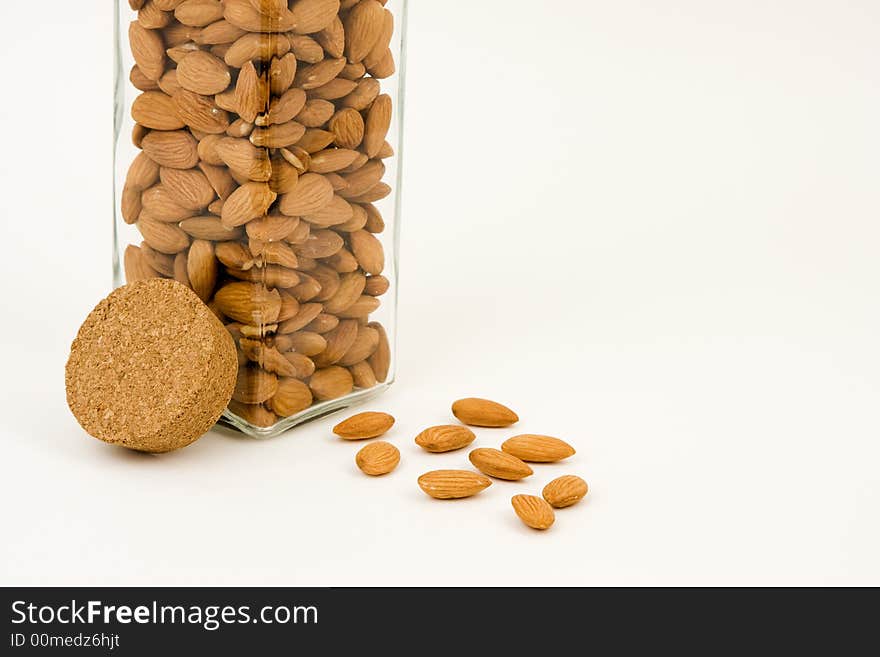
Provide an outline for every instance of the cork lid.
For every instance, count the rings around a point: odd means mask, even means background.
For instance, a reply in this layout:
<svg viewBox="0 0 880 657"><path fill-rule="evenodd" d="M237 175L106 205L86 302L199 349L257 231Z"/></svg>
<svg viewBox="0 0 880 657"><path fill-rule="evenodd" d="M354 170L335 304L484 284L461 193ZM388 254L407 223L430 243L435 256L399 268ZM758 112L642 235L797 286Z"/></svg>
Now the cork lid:
<svg viewBox="0 0 880 657"><path fill-rule="evenodd" d="M85 321L72 345L66 371L67 402L82 427L92 436L106 442L144 452L167 452L187 446L206 433L218 420L232 397L238 368L235 344L225 327L190 289L172 280L152 279L133 283L116 290L98 304Z"/></svg>

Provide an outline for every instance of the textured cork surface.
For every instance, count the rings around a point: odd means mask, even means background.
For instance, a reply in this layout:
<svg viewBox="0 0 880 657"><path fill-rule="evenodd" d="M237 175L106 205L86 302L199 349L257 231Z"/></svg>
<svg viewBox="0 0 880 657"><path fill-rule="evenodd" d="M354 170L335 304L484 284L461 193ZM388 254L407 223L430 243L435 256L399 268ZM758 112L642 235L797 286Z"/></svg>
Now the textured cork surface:
<svg viewBox="0 0 880 657"><path fill-rule="evenodd" d="M82 427L92 436L106 442L145 452L166 452L187 446L207 432L217 421L231 399L238 369L235 344L222 324L190 289L172 280L152 279L134 283L116 290L96 307L83 324L72 346L66 370L67 402Z"/></svg>

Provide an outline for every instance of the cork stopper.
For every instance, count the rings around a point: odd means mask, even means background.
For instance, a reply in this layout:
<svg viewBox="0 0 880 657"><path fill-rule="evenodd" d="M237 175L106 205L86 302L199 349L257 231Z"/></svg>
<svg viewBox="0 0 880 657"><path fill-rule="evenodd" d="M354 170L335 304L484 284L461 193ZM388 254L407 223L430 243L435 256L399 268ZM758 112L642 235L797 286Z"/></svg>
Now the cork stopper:
<svg viewBox="0 0 880 657"><path fill-rule="evenodd" d="M238 368L235 344L225 327L190 289L172 280L151 279L133 283L114 291L95 308L85 321L72 345L66 371L67 401L75 417L89 434L105 442L144 452L161 453L185 447L206 433L218 420L232 397Z"/></svg>

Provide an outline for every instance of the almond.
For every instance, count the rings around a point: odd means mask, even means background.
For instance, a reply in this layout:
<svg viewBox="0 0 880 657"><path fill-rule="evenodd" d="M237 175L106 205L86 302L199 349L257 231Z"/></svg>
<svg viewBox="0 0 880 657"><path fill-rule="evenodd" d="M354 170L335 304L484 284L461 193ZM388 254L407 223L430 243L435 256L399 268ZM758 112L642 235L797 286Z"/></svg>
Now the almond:
<svg viewBox="0 0 880 657"><path fill-rule="evenodd" d="M340 287L333 298L324 303L324 311L332 314L337 315L355 303L360 297L366 284L366 279L362 273L358 272L354 272L340 276Z"/></svg>
<svg viewBox="0 0 880 657"><path fill-rule="evenodd" d="M331 400L336 399L350 393L353 388L353 380L351 374L347 369L336 366L317 370L311 378L309 386L315 398L321 401Z"/></svg>
<svg viewBox="0 0 880 657"><path fill-rule="evenodd" d="M318 174L306 174L300 177L294 190L281 198L279 208L283 214L294 217L306 215L319 211L333 200L334 194L332 186L327 179Z"/></svg>
<svg viewBox="0 0 880 657"><path fill-rule="evenodd" d="M340 196L335 195L330 203L315 212L304 215L303 219L307 221L314 227L328 227L341 225L346 223L354 217L354 210L351 204ZM343 246L340 242L333 252L324 257L328 257L336 253Z"/></svg>
<svg viewBox="0 0 880 657"><path fill-rule="evenodd" d="M188 26L203 27L219 21L223 18L223 6L219 0L185 0L178 4L174 11L175 18L181 23Z"/></svg>
<svg viewBox="0 0 880 657"><path fill-rule="evenodd" d="M245 34L245 31L229 22L224 19L215 22L205 27L199 32L198 37L193 40L197 43L207 45L230 44Z"/></svg>
<svg viewBox="0 0 880 657"><path fill-rule="evenodd" d="M340 322L336 328L324 335L327 347L320 353L315 355L314 362L319 367L326 367L337 363L356 340L358 333L358 323L354 320L348 320Z"/></svg>
<svg viewBox="0 0 880 657"><path fill-rule="evenodd" d="M321 174L339 171L351 165L359 155L358 151L342 148L328 149L312 154L311 161L311 170L315 173Z"/></svg>
<svg viewBox="0 0 880 657"><path fill-rule="evenodd" d="M368 276L364 292L364 293L373 296L380 296L386 293L390 288L390 281L385 277L380 275L378 276Z"/></svg>
<svg viewBox="0 0 880 657"><path fill-rule="evenodd" d="M177 81L181 87L198 94L205 95L212 95L217 94L227 89L231 82L231 74L226 64L220 59L205 51L196 50L186 55L178 64L177 71Z"/></svg>
<svg viewBox="0 0 880 657"><path fill-rule="evenodd" d="M176 225L142 218L137 223L138 227L146 242L154 249L162 253L173 255L185 250L190 244L189 236Z"/></svg>
<svg viewBox="0 0 880 657"><path fill-rule="evenodd" d="M201 161L198 168L204 175L212 189L221 202L226 200L236 188L237 184L229 172L226 167L214 166ZM211 206L209 203L209 210Z"/></svg>
<svg viewBox="0 0 880 657"><path fill-rule="evenodd" d="M222 214L222 221L225 226L231 228L245 224L251 220L265 215L270 206L277 199L277 194L270 189L268 184L259 182L247 182L234 191L224 203Z"/></svg>
<svg viewBox="0 0 880 657"><path fill-rule="evenodd" d="M394 17L392 13L386 9L384 13L384 21L381 35L368 55L364 58L363 62L365 66L375 70L376 68L381 66L389 50L394 33Z"/></svg>
<svg viewBox="0 0 880 657"><path fill-rule="evenodd" d="M163 11L159 6L159 2L151 1L144 4L142 8L138 11L138 22L146 28L155 30L166 27L170 23L172 16L169 12Z"/></svg>
<svg viewBox="0 0 880 657"><path fill-rule="evenodd" d="M346 440L361 440L375 438L383 435L389 431L395 422L394 417L386 413L376 412L364 412L353 416L338 424L333 429L333 433Z"/></svg>
<svg viewBox="0 0 880 657"><path fill-rule="evenodd" d="M163 188L173 200L185 208L192 210L204 210L216 197L216 193L205 175L201 171L194 169L184 170L162 167L160 175Z"/></svg>
<svg viewBox="0 0 880 657"><path fill-rule="evenodd" d="M251 143L258 147L275 149L288 147L297 143L306 132L306 127L295 121L290 121L280 124L274 124L264 128L255 128L250 137Z"/></svg>
<svg viewBox="0 0 880 657"><path fill-rule="evenodd" d="M178 115L172 98L161 91L146 91L136 98L132 105L131 112L132 116L136 122L148 128L159 130L174 130L183 128L185 124Z"/></svg>
<svg viewBox="0 0 880 657"><path fill-rule="evenodd" d="M305 355L294 352L285 352L282 355L294 369L296 373L294 378L301 379L306 379L312 376L315 372L316 368L312 360Z"/></svg>
<svg viewBox="0 0 880 657"><path fill-rule="evenodd" d="M378 96L381 88L379 81L373 78L368 77L358 81L354 90L340 101L342 106L360 111L366 110Z"/></svg>
<svg viewBox="0 0 880 657"><path fill-rule="evenodd" d="M350 108L343 108L337 112L330 121L329 126L330 130L334 135L334 140L337 146L342 148L355 149L359 147L364 137L365 124L362 115L357 110Z"/></svg>
<svg viewBox="0 0 880 657"><path fill-rule="evenodd" d="M257 366L252 365L240 368L233 396L233 400L246 404L259 404L265 402L274 396L279 386L278 380L275 375L264 370Z"/></svg>
<svg viewBox="0 0 880 657"><path fill-rule="evenodd" d="M320 31L325 28L336 18L340 8L340 0L297 0L292 4L291 11L294 25L292 29L298 34L311 34Z"/></svg>
<svg viewBox="0 0 880 657"><path fill-rule="evenodd" d="M319 99L309 99L302 109L295 117L298 122L309 128L317 128L323 126L333 115L335 111L335 106L330 101ZM331 132L329 140L321 148L332 143L333 137ZM302 147L306 148L304 144Z"/></svg>
<svg viewBox="0 0 880 657"><path fill-rule="evenodd" d="M388 336L382 324L376 322L372 322L367 325L375 329L379 334L379 344L375 352L367 360L373 371L377 380L383 383L388 380L391 363L391 351Z"/></svg>
<svg viewBox="0 0 880 657"><path fill-rule="evenodd" d="M443 453L460 449L469 445L475 440L476 436L469 428L458 425L443 425L427 428L415 437L415 443L430 453Z"/></svg>
<svg viewBox="0 0 880 657"><path fill-rule="evenodd" d="M183 123L190 128L214 135L224 133L230 125L230 118L228 112L217 107L213 99L185 89L181 89L172 96L174 108Z"/></svg>
<svg viewBox="0 0 880 657"><path fill-rule="evenodd" d="M273 99L270 105L268 113L256 119L257 125L263 125L267 126L275 124L281 124L293 120L303 109L307 101L307 97L304 91L300 89L288 89L278 98Z"/></svg>
<svg viewBox="0 0 880 657"><path fill-rule="evenodd" d="M267 325L275 323L280 313L282 301L280 295L276 290L270 291L265 286L244 282L234 282L224 286L215 294L215 301L223 314L237 321L254 326Z"/></svg>
<svg viewBox="0 0 880 657"><path fill-rule="evenodd" d="M517 422L520 418L512 410L496 402L478 398L467 398L456 401L452 406L452 412L462 423L473 426L486 427L507 427Z"/></svg>
<svg viewBox="0 0 880 657"><path fill-rule="evenodd" d="M314 320L322 311L322 305L317 303L305 304L301 304L297 313L294 317L285 321L279 326L279 333L286 334L294 333L304 328Z"/></svg>
<svg viewBox="0 0 880 657"><path fill-rule="evenodd" d="M365 321L367 317L378 309L380 305L380 301L374 297L362 295L354 303L344 310L339 312L338 315L341 318L351 318Z"/></svg>
<svg viewBox="0 0 880 657"><path fill-rule="evenodd" d="M188 132L180 130L175 131L153 131L143 137L142 146L145 153L156 163L160 166L183 169L189 169L195 167L199 161L196 139Z"/></svg>
<svg viewBox="0 0 880 657"><path fill-rule="evenodd" d="M381 242L372 234L363 230L359 230L351 233L349 238L353 254L357 260L362 269L369 274L378 275L384 271L385 262L384 257L384 251Z"/></svg>
<svg viewBox="0 0 880 657"><path fill-rule="evenodd" d="M271 162L265 149L258 148L245 139L239 139L226 137L216 142L216 149L217 155L230 169L235 174L249 180L261 182L265 182L271 179L272 173Z"/></svg>
<svg viewBox="0 0 880 657"><path fill-rule="evenodd" d="M310 407L313 402L312 392L306 384L296 378L285 378L280 381L276 392L269 403L270 408L281 417L290 417Z"/></svg>
<svg viewBox="0 0 880 657"><path fill-rule="evenodd" d="M371 158L376 156L383 147L391 124L392 114L392 103L390 95L384 94L377 97L373 103L366 117L363 145L365 153Z"/></svg>
<svg viewBox="0 0 880 657"><path fill-rule="evenodd" d="M349 13L344 21L345 35L345 51L349 61L354 62L359 62L370 53L383 33L385 18L385 12L383 6L376 0L361 0Z"/></svg>
<svg viewBox="0 0 880 657"><path fill-rule="evenodd" d="M385 441L380 441L370 444L361 449L356 456L356 463L359 469L369 476L381 476L392 472L398 465L400 461L400 452L396 447Z"/></svg>
<svg viewBox="0 0 880 657"><path fill-rule="evenodd" d="M141 152L132 163L127 174L125 182L125 186L140 191L142 191L154 185L159 179L160 167L151 159L145 153Z"/></svg>
<svg viewBox="0 0 880 657"><path fill-rule="evenodd" d="M353 376L354 384L357 388L364 389L369 389L379 384L369 364L364 361L349 368L349 370Z"/></svg>
<svg viewBox="0 0 880 657"><path fill-rule="evenodd" d="M375 60L376 64L372 64L367 67L368 73L374 78L381 80L392 76L396 72L396 68L392 52L387 48L383 55Z"/></svg>
<svg viewBox="0 0 880 657"><path fill-rule="evenodd" d="M274 57L281 57L290 51L290 43L287 37L281 34L247 33L234 42L224 56L225 63L231 67L240 68L251 60L269 61Z"/></svg>
<svg viewBox="0 0 880 657"><path fill-rule="evenodd" d="M496 478L513 481L522 479L531 475L533 471L526 463L511 455L496 449L488 448L479 448L472 451L469 455L469 459L474 466L483 473Z"/></svg>
<svg viewBox="0 0 880 657"><path fill-rule="evenodd" d="M278 265L290 269L296 269L299 265L298 259L292 248L286 244L279 242L266 243L259 253L261 263L273 265Z"/></svg>
<svg viewBox="0 0 880 657"><path fill-rule="evenodd" d="M135 88L141 91L148 91L160 89L159 83L146 77L136 64L130 69L129 80Z"/></svg>
<svg viewBox="0 0 880 657"><path fill-rule="evenodd" d="M184 220L180 224L180 228L193 238L221 242L219 241L235 240L241 238L243 234L242 228L228 229L222 225L221 221L218 217L208 216L194 217Z"/></svg>
<svg viewBox="0 0 880 657"><path fill-rule="evenodd" d="M218 260L225 266L236 269L245 270L252 268L254 264L253 257L251 253L246 246L238 242L232 241L218 242L215 247L215 253Z"/></svg>
<svg viewBox="0 0 880 657"><path fill-rule="evenodd" d="M372 160L355 171L344 176L347 186L340 194L345 198L356 198L368 192L381 182L381 178L385 175L386 168L383 162L379 160Z"/></svg>
<svg viewBox="0 0 880 657"><path fill-rule="evenodd" d="M543 498L552 506L556 508L564 508L574 505L586 496L588 492L588 485L582 478L572 475L567 475L555 479L545 486L542 492Z"/></svg>
<svg viewBox="0 0 880 657"><path fill-rule="evenodd" d="M137 222L142 211L141 191L133 187L125 186L121 194L120 205L121 214L126 224L133 224Z"/></svg>
<svg viewBox="0 0 880 657"><path fill-rule="evenodd" d="M378 347L380 337L378 331L368 326L360 326L359 324L356 339L345 353L342 358L337 361L339 365L347 367L365 360L373 354Z"/></svg>
<svg viewBox="0 0 880 657"><path fill-rule="evenodd" d="M149 80L158 81L165 71L165 48L161 37L157 31L144 28L138 21L133 21L129 27L129 41L135 61L141 73Z"/></svg>
<svg viewBox="0 0 880 657"><path fill-rule="evenodd" d="M310 37L302 35L291 35L289 36L293 52L298 60L308 63L316 63L324 58L324 50L320 44Z"/></svg>
<svg viewBox="0 0 880 657"><path fill-rule="evenodd" d="M342 58L328 58L317 63L301 68L297 73L293 84L304 90L314 89L323 86L335 78L342 70L346 64L346 60Z"/></svg>
<svg viewBox="0 0 880 657"><path fill-rule="evenodd" d="M272 16L262 13L257 9L253 7L249 0L224 0L224 17L227 21L240 28L249 32L287 32L293 30L297 24L297 18L289 11Z"/></svg>
<svg viewBox="0 0 880 657"><path fill-rule="evenodd" d="M309 357L315 356L327 349L327 341L322 335L306 331L299 331L288 335L288 339L292 350Z"/></svg>
<svg viewBox="0 0 880 657"><path fill-rule="evenodd" d="M508 439L502 445L502 450L525 461L542 463L555 462L568 458L576 453L575 449L563 440L549 436L530 434L523 434Z"/></svg>
<svg viewBox="0 0 880 657"><path fill-rule="evenodd" d="M277 241L284 239L294 231L298 226L300 222L298 218L281 215L271 215L262 218L253 220L246 225L247 234L250 238L268 242Z"/></svg>
<svg viewBox="0 0 880 657"><path fill-rule="evenodd" d="M312 89L308 91L309 98L328 101L335 101L344 98L354 91L357 87L357 83L353 80L337 77L318 87ZM344 74L345 66L340 74Z"/></svg>
<svg viewBox="0 0 880 657"><path fill-rule="evenodd" d="M124 255L124 267L126 279L128 283L155 278L160 276L146 261L140 248L130 244L126 249Z"/></svg>
<svg viewBox="0 0 880 657"><path fill-rule="evenodd" d="M315 40L323 47L326 56L334 58L340 58L344 56L345 39L344 26L339 16L335 16L328 26L315 34Z"/></svg>
<svg viewBox="0 0 880 657"><path fill-rule="evenodd" d="M267 428L272 426L277 422L278 418L274 413L261 404L243 404L234 400L230 402L229 411L249 423L260 428Z"/></svg>
<svg viewBox="0 0 880 657"><path fill-rule="evenodd" d="M473 496L490 486L492 482L489 478L476 472L461 470L437 470L426 473L419 477L418 484L425 493L436 499L459 499Z"/></svg>
<svg viewBox="0 0 880 657"><path fill-rule="evenodd" d="M275 265L266 265L261 267L250 267L244 270L240 270L236 268L227 268L226 273L238 279L256 283L260 283L270 288L287 289L296 287L300 281L300 275L295 271Z"/></svg>
<svg viewBox="0 0 880 657"><path fill-rule="evenodd" d="M539 497L531 495L517 495L511 498L512 505L517 516L528 526L534 529L541 530L545 530L552 526L555 520L555 515L552 507L543 499Z"/></svg>
<svg viewBox="0 0 880 657"><path fill-rule="evenodd" d="M273 96L280 96L289 90L296 75L297 63L296 56L291 52L279 58L274 58L269 66L269 91L271 91Z"/></svg>
<svg viewBox="0 0 880 657"><path fill-rule="evenodd" d="M143 211L141 218L168 223L175 223L195 215L195 210L189 209L178 203L176 199L169 194L162 184L157 184L142 193L141 200Z"/></svg>
<svg viewBox="0 0 880 657"><path fill-rule="evenodd" d="M235 90L235 104L239 114L243 120L252 124L255 120L257 115L265 112L269 109L270 92L266 78L258 73L254 64L249 61L241 67Z"/></svg>
<svg viewBox="0 0 880 657"><path fill-rule="evenodd" d="M205 302L209 301L213 294L217 279L218 270L217 261L214 255L214 246L212 242L201 240L197 240L192 243L189 251L187 265L187 272L190 285L195 293Z"/></svg>

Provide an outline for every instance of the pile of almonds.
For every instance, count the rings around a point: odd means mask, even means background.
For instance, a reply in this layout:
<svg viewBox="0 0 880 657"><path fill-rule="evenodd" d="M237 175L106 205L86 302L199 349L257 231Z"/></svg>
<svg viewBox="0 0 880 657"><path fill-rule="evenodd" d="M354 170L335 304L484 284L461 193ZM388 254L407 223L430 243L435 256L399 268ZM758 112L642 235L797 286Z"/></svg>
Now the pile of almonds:
<svg viewBox="0 0 880 657"><path fill-rule="evenodd" d="M479 448L470 451L469 460L479 473L471 470L435 470L419 476L418 485L427 495L440 500L461 499L478 494L492 484L491 478L517 482L534 474L529 463L548 463L561 461L575 454L574 448L558 438L533 434L522 434L506 440L499 449ZM555 508L560 509L574 505L588 494L588 484L581 478L571 474L554 479L545 486L541 496L519 494L512 497L511 503L517 516L529 527L545 531L555 523ZM464 424L480 427L507 427L520 420L515 412L497 402L476 398L466 398L453 403L453 414ZM428 428L416 436L415 443L429 453L443 453L465 448L476 439L475 433L464 425L443 425ZM365 440L382 436L394 426L396 420L388 413L366 412L351 417L335 426L332 432L346 440ZM385 475L395 470L401 459L400 450L386 441L377 441L361 449L356 456L356 464L366 474L373 476Z"/></svg>
<svg viewBox="0 0 880 657"><path fill-rule="evenodd" d="M386 160L395 153L386 139L392 120L392 97L382 93L380 81L394 75L395 63L390 47L395 19L382 0L128 0L137 17L127 30L134 61L129 80L141 93L132 103L133 142L141 151L131 164L121 196L121 216L139 229L144 242L127 247L123 261L128 282L157 277L172 278L191 287L225 324L237 343L240 369L231 411L257 427L270 427L318 402L344 397L356 388L369 389L388 379L391 355L385 328L370 318L389 288L380 234L386 225L374 203L391 195L391 187L383 181Z"/></svg>

